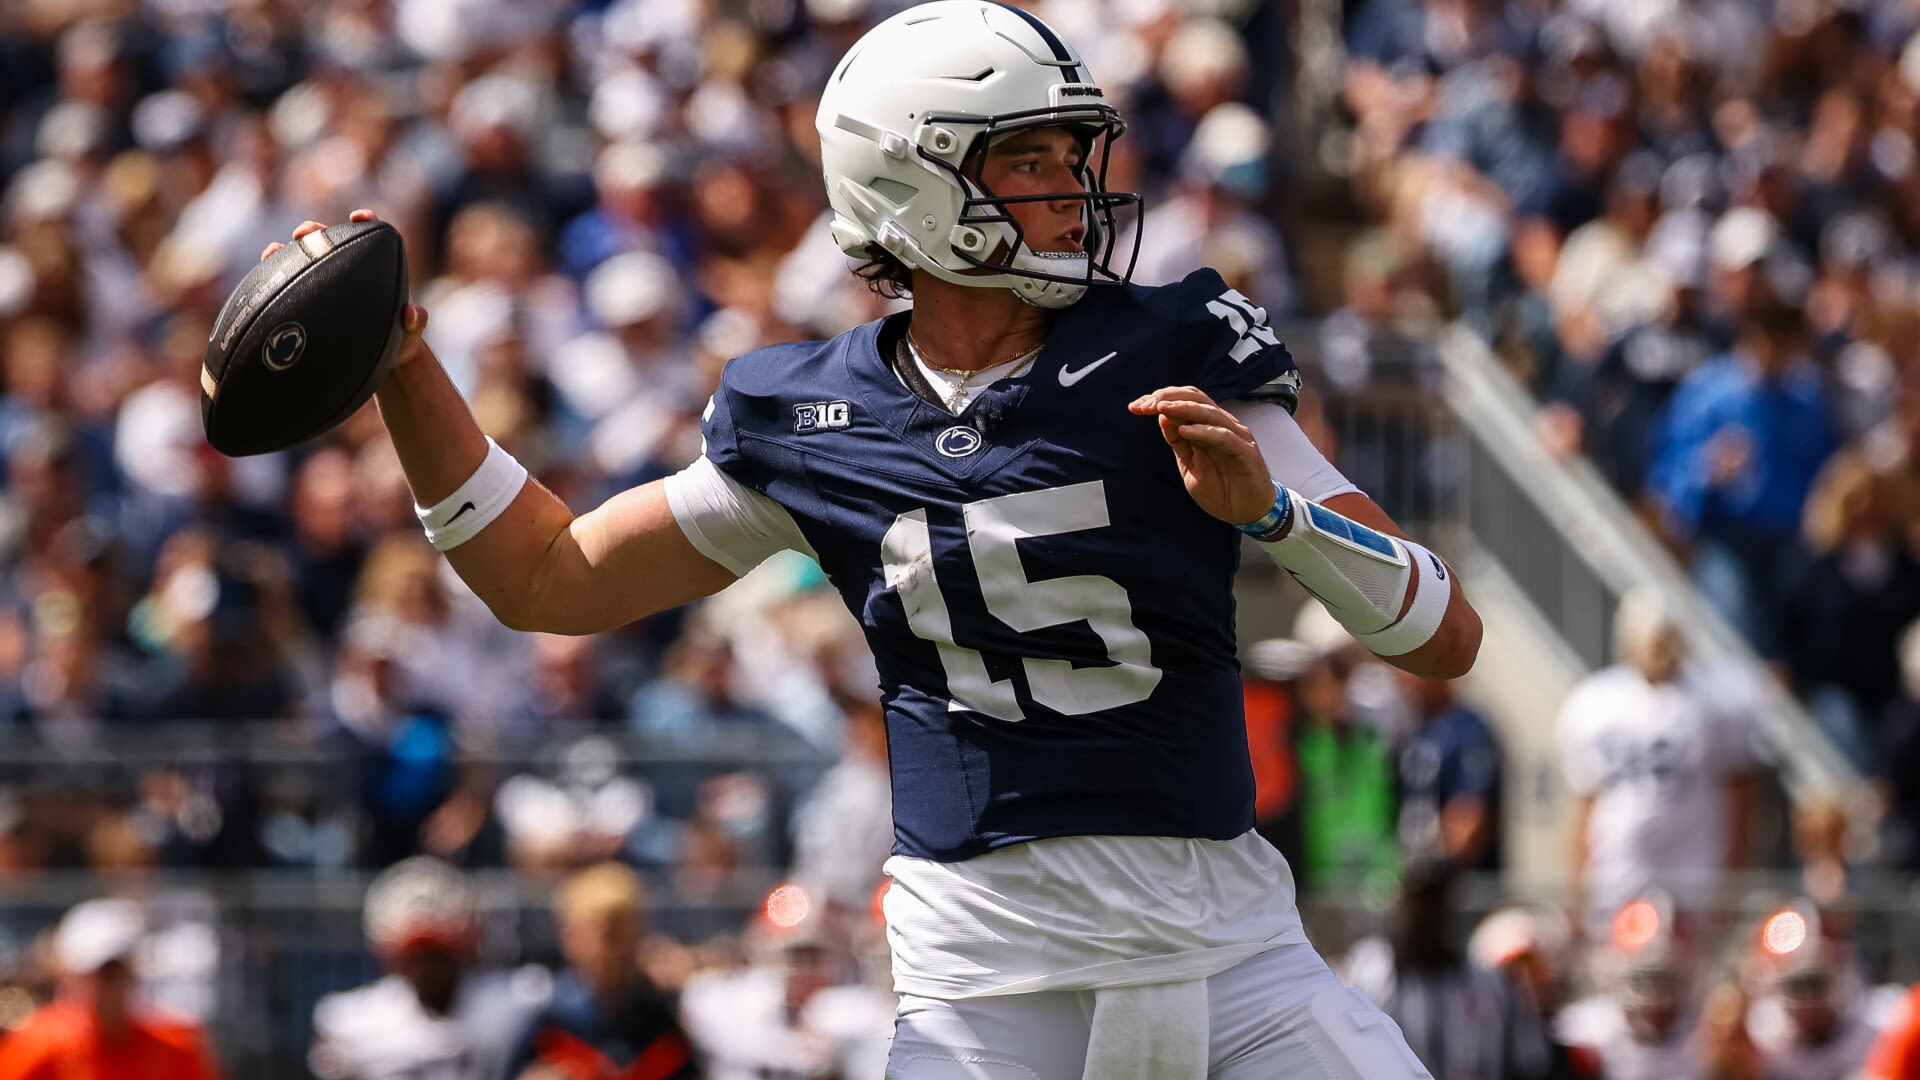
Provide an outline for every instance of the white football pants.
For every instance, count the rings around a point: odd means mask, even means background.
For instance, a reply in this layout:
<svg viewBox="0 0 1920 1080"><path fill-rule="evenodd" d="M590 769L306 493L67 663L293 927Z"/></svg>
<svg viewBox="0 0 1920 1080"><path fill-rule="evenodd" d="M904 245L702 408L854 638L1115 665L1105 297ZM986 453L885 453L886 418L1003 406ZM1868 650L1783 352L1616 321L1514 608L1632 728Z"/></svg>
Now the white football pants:
<svg viewBox="0 0 1920 1080"><path fill-rule="evenodd" d="M1207 980L1209 1057L1206 1080L1431 1080L1393 1021L1357 991L1344 987L1309 944L1276 947ZM901 996L887 1074L888 1080L1082 1080L1096 992L1066 990L945 1001L908 995Z"/></svg>

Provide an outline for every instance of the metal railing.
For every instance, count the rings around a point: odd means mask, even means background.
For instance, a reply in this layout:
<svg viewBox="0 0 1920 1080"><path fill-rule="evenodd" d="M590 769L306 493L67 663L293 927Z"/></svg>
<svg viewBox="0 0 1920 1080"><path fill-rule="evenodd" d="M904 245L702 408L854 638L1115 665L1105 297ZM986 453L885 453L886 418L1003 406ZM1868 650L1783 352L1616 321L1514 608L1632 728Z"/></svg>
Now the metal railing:
<svg viewBox="0 0 1920 1080"><path fill-rule="evenodd" d="M108 894L145 899L155 924L149 985L157 1001L202 1017L231 1077L302 1077L314 1006L324 995L368 982L380 973L363 940L360 906L377 865L366 850L347 849L345 865L225 865L217 855L198 853L205 865L102 871L73 865L85 854L71 837L53 847L54 867L0 872L0 988L35 971L36 944L74 903ZM58 826L86 834L88 822L137 804L155 776L178 776L201 793L247 788L247 794L209 804L249 837L260 833L293 779L304 797L298 813L344 821L350 833L373 826L363 801L367 748L309 737L279 724L253 723L102 728L87 739L50 741L26 728L0 732L0 815L35 820L37 799L48 798ZM653 795L655 818L663 819L707 777L746 771L763 778L771 795L763 845L743 843L741 864L689 885L670 862L639 860L650 896L650 928L689 943L737 933L784 872L789 811L833 760L804 743L720 731L671 741L608 730L593 733L591 769L644 784ZM557 963L549 878L492 867L471 874L485 912L482 959L493 966ZM456 743L448 763L456 769L486 769L495 779L528 773L563 783L581 768L581 736Z"/></svg>
<svg viewBox="0 0 1920 1080"><path fill-rule="evenodd" d="M1297 324L1283 338L1310 376L1310 392L1321 397L1341 469L1398 520L1444 541L1451 534L1496 560L1580 660L1592 670L1611 664L1611 625L1620 596L1639 586L1654 586L1675 597L1694 598L1690 577L1585 458L1555 458L1533 431L1534 401L1471 330L1461 327L1376 335L1369 345L1369 374L1362 391L1343 393L1326 367L1316 324ZM1760 736L1793 799L1828 798L1853 808L1863 790L1860 776L1789 691L1767 675L1746 642L1705 602L1679 604L1683 635L1694 656L1707 665L1750 672Z"/></svg>
<svg viewBox="0 0 1920 1080"><path fill-rule="evenodd" d="M361 870L321 875L257 871L220 873L169 871L137 875L66 872L10 881L0 890L0 961L25 954L72 903L105 894L145 899L157 927L148 940L147 992L158 1004L202 1018L229 1077L305 1077L304 1054L311 1041L313 1008L325 995L359 986L383 974L364 944L361 905L372 874ZM496 869L471 875L483 911L480 964L501 969L533 963L555 969L561 961L549 905L551 882ZM738 932L779 876L764 866L739 873L725 889L689 898L667 876L649 881L649 926L680 940L698 942Z"/></svg>
<svg viewBox="0 0 1920 1080"><path fill-rule="evenodd" d="M107 892L148 897L157 912L189 913L211 931L215 950L211 966L183 984L178 972L172 978L173 1000L202 995L210 1036L231 1076L295 1077L304 1075L304 1053L311 1040L313 1007L324 995L363 984L381 973L363 944L360 908L371 875L360 872L322 877L257 873L216 875L183 873L118 879L67 873L11 883L0 895L0 939L18 949L54 924L68 903ZM1920 896L1912 880L1890 877L1861 879L1847 908L1863 976L1872 983L1920 979ZM494 870L473 875L483 914L482 965L500 969L530 963L554 968L560 963L546 882ZM1702 972L1715 978L1736 978L1753 923L1799 889L1791 873L1761 872L1741 875L1718 906L1699 912L1708 926ZM1311 940L1334 963L1358 938L1385 930L1389 918L1378 894L1325 892L1300 898ZM710 927L705 936L738 930L773 878L743 880L723 894L687 901L665 880L650 896L654 928ZM1495 874L1461 878L1451 917L1437 930L1462 940L1483 916L1516 900L1508 884Z"/></svg>
<svg viewBox="0 0 1920 1080"><path fill-rule="evenodd" d="M1535 404L1474 333L1456 325L1443 334L1437 351L1445 367L1444 401L1459 422L1462 496L1454 505L1457 521L1484 551L1497 558L1579 656L1594 669L1611 663L1610 626L1620 596L1645 585L1690 601L1677 605L1682 633L1692 655L1707 666L1747 672L1757 731L1794 800L1830 799L1852 809L1863 787L1859 774L1786 688L1766 674L1749 645L1706 603L1697 599L1687 573L1584 458L1557 459L1539 442L1532 425Z"/></svg>
<svg viewBox="0 0 1920 1080"><path fill-rule="evenodd" d="M1843 921L1859 976L1868 984L1910 984L1920 979L1920 884L1905 874L1868 874L1851 882L1848 897L1828 910ZM1702 990L1713 981L1740 980L1758 934L1754 932L1765 917L1801 896L1805 888L1795 872L1760 870L1730 874L1715 900L1689 911L1697 926ZM1338 891L1304 895L1299 906L1314 943L1332 962L1361 936L1385 932L1391 922L1382 897L1359 892ZM1463 875L1455 884L1450 919L1434 930L1463 941L1484 916L1518 901L1511 882L1496 874ZM1553 889L1526 889L1525 903L1555 903L1564 910L1570 897ZM1575 956L1574 982L1590 984L1593 973Z"/></svg>
<svg viewBox="0 0 1920 1080"><path fill-rule="evenodd" d="M1678 598L1695 596L1687 574L1584 458L1557 460L1539 441L1532 426L1536 404L1473 333L1457 327L1374 332L1365 349L1366 378L1355 382L1352 344L1325 356L1320 326L1299 323L1282 335L1306 372L1312 404L1330 431L1336 464L1400 522L1463 567L1495 568L1507 589L1534 610L1534 631L1558 639L1542 645L1563 664L1557 677L1573 678L1611 663L1611 625L1620 597L1637 586L1653 585ZM1853 854L1869 859L1880 844L1872 792L1792 695L1761 666L1750 649L1704 602L1681 603L1684 636L1695 658L1746 697L1764 770L1754 836L1763 865L1789 862L1793 806L1819 801L1835 801L1849 814ZM1265 592L1274 608L1299 601L1275 579ZM1511 720L1530 727L1549 722L1548 716L1526 715ZM1243 602L1243 633L1249 629L1248 613L1264 614L1257 605ZM1255 632L1285 624L1284 618L1268 615ZM1242 570L1242 591L1261 578ZM1542 798L1528 780L1527 797Z"/></svg>

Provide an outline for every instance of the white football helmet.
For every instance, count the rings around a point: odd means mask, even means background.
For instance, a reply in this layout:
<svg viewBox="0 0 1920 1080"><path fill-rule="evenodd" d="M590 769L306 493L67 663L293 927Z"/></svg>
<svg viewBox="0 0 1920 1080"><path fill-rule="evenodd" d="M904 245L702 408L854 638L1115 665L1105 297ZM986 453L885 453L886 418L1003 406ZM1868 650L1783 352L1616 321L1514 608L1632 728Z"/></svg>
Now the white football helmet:
<svg viewBox="0 0 1920 1080"><path fill-rule="evenodd" d="M1027 303L1057 309L1073 304L1096 282L1125 282L1132 272L1133 254L1117 272L1112 265L1116 209L1138 206L1139 195L1104 191L1108 151L1126 126L1079 56L1037 17L1019 9L979 0L937 0L902 11L869 30L843 57L822 92L816 120L836 242L849 255L869 259L882 250L906 265L959 285L1010 288ZM978 151L1014 130L1067 125L1085 138L1080 191L1004 198L987 189L978 179ZM1026 246L1007 203L1080 199L1086 234L1081 253L1041 253Z"/></svg>
<svg viewBox="0 0 1920 1080"><path fill-rule="evenodd" d="M1669 893L1653 888L1621 907L1612 918L1608 937L1596 958L1596 974L1603 990L1617 1002L1637 1037L1646 1042L1663 1041L1682 1017L1689 1013L1695 1004L1695 968L1698 961L1691 922L1681 917Z"/></svg>
<svg viewBox="0 0 1920 1080"><path fill-rule="evenodd" d="M416 941L427 940L458 948L469 947L478 929L478 908L466 875L448 863L429 856L413 856L386 869L371 883L364 901L363 921L366 937L376 952L397 954Z"/></svg>

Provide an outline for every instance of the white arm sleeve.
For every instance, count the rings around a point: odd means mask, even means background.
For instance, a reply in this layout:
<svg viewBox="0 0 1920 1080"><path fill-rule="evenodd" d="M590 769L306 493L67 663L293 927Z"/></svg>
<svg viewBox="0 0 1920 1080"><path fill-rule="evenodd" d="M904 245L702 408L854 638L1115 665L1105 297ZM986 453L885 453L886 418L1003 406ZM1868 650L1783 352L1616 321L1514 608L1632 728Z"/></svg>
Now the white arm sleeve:
<svg viewBox="0 0 1920 1080"><path fill-rule="evenodd" d="M1323 504L1328 498L1360 491L1313 446L1293 416L1280 404L1269 401L1231 401L1222 406L1251 430L1274 480L1305 498Z"/></svg>
<svg viewBox="0 0 1920 1080"><path fill-rule="evenodd" d="M818 558L791 515L778 503L731 478L704 456L665 480L667 497L674 517L691 543L704 555L741 577L772 555L790 548Z"/></svg>

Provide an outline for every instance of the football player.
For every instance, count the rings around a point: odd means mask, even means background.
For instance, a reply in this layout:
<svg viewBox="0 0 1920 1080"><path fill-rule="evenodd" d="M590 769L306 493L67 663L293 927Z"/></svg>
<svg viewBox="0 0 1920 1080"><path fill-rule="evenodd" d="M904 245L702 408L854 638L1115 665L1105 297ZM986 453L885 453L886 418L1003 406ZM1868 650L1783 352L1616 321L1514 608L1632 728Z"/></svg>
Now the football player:
<svg viewBox="0 0 1920 1080"><path fill-rule="evenodd" d="M1569 1045L1557 1035L1556 1020L1566 1002L1573 951L1573 925L1561 911L1543 906L1513 906L1492 912L1480 923L1467 942L1468 960L1479 969L1504 973L1519 996L1534 1005L1551 1032L1548 1075L1558 1080L1596 1080L1601 1074L1598 1054L1590 1047Z"/></svg>
<svg viewBox="0 0 1920 1080"><path fill-rule="evenodd" d="M731 361L704 417L705 455L678 476L624 493L577 517L479 430L420 336L426 313L408 309L409 340L378 398L431 540L508 626L559 633L596 633L715 592L782 548L812 554L864 627L880 673L890 749L895 837L885 909L901 1003L889 1074L901 1080L941 1078L1425 1076L1395 1027L1365 998L1342 987L1305 940L1285 860L1256 834L1234 633L1233 577L1246 541L1298 578L1364 646L1409 671L1450 678L1469 668L1481 625L1444 561L1410 539L1317 453L1291 418L1300 378L1259 307L1206 269L1158 289L1129 285L1131 258L1111 241L1138 197L1104 190L1107 154L1125 123L1078 54L1030 12L975 0L938 0L889 17L852 46L823 87L816 124L836 240L875 285L912 297L911 309L822 341L765 348Z"/></svg>
<svg viewBox="0 0 1920 1080"><path fill-rule="evenodd" d="M1849 944L1836 925L1809 900L1799 900L1767 916L1754 940L1745 974L1753 1000L1747 1024L1759 1051L1767 1080L1848 1080L1864 1066L1878 1033L1871 996L1863 992Z"/></svg>
<svg viewBox="0 0 1920 1080"><path fill-rule="evenodd" d="M1698 959L1689 925L1680 919L1670 896L1655 890L1622 905L1612 918L1606 940L1595 949L1595 976L1601 993L1563 1008L1556 1021L1558 1040L1598 1055L1604 1075L1612 1080L1687 1080L1701 1075L1699 1051L1695 1044L1696 1015L1693 973Z"/></svg>
<svg viewBox="0 0 1920 1080"><path fill-rule="evenodd" d="M433 857L413 856L385 870L370 884L364 906L365 939L389 973L370 984L321 997L313 1012L314 1037L307 1056L311 1072L325 1080L488 1080L504 1075L518 1035L546 1002L552 981L538 968L509 973L474 969L480 924L472 886L458 869Z"/></svg>
<svg viewBox="0 0 1920 1080"><path fill-rule="evenodd" d="M1639 891L1653 888L1669 893L1684 910L1708 904L1726 876L1749 863L1755 792L1749 707L1738 681L1695 662L1687 655L1673 599L1657 586L1644 586L1622 596L1613 621L1615 664L1582 679L1564 699L1556 726L1563 773L1573 797L1573 843L1567 846L1576 895L1572 910L1591 939L1603 934L1607 919Z"/></svg>
<svg viewBox="0 0 1920 1080"><path fill-rule="evenodd" d="M895 1000L885 989L859 981L848 913L833 907L824 896L792 881L775 887L742 931L746 967L695 972L687 981L679 1001L688 1032L702 1050L707 1080L815 1080L880 1080L885 1073Z"/></svg>

